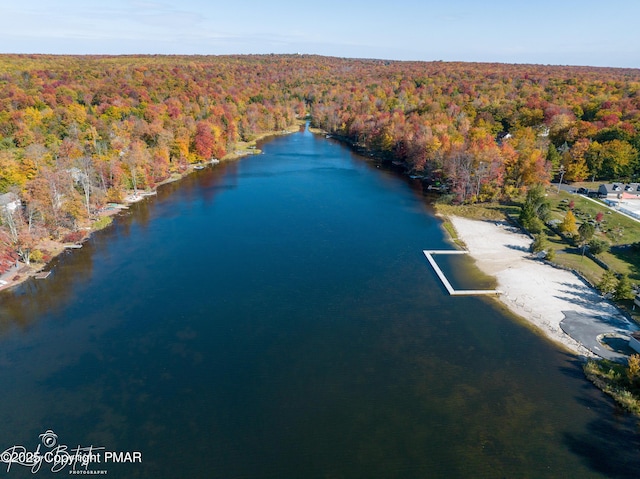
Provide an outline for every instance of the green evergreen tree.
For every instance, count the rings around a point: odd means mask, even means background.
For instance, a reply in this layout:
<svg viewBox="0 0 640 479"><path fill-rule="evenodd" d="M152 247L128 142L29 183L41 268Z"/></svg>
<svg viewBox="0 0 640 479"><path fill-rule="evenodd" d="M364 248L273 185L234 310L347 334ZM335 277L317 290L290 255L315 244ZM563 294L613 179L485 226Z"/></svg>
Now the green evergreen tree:
<svg viewBox="0 0 640 479"><path fill-rule="evenodd" d="M585 222L580 225L578 229L578 233L582 247L582 255L584 256L585 251L587 244L592 238L595 233L595 227L589 223Z"/></svg>
<svg viewBox="0 0 640 479"><path fill-rule="evenodd" d="M601 239L595 238L590 240L588 244L589 250L592 254L597 255L604 252L608 250L609 246L608 242Z"/></svg>
<svg viewBox="0 0 640 479"><path fill-rule="evenodd" d="M549 217L550 211L549 201L546 198L544 186L539 184L529 189L526 196L525 201L522 207L519 218L523 227L533 234L537 234L542 232L544 228L544 222Z"/></svg>
<svg viewBox="0 0 640 479"><path fill-rule="evenodd" d="M556 252L557 251L553 248L551 247L547 250L546 254L545 259L552 262L553 261L555 260Z"/></svg>
<svg viewBox="0 0 640 479"><path fill-rule="evenodd" d="M561 156L557 149L552 142L549 146L546 159L552 166L552 170L556 170L560 167Z"/></svg>
<svg viewBox="0 0 640 479"><path fill-rule="evenodd" d="M603 275L600 281L597 286L597 287L603 294L607 294L612 293L616 290L618 283L618 279L613 271L607 270Z"/></svg>
<svg viewBox="0 0 640 479"><path fill-rule="evenodd" d="M538 233L540 234L535 235L534 240L531 246L532 253L538 253L543 251L548 247L547 235L543 232Z"/></svg>
<svg viewBox="0 0 640 479"><path fill-rule="evenodd" d="M633 299L635 295L630 281L627 275L622 275L618 281L617 285L614 292L614 299L618 300Z"/></svg>

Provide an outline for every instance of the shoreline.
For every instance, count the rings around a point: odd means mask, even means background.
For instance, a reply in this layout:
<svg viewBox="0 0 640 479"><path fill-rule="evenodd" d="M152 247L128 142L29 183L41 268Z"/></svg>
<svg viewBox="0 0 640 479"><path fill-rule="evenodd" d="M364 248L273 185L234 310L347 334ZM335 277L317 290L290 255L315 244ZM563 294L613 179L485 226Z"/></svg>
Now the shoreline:
<svg viewBox="0 0 640 479"><path fill-rule="evenodd" d="M271 137L280 136L297 132L307 121L303 119L296 119L294 123L282 130L260 133L251 141L237 143L232 150L216 162L197 163L189 164L186 170L181 173L173 173L166 179L158 183L152 190L138 191L137 195L130 191L123 191L122 203L114 204L99 211L96 219L78 229L87 231L86 236L78 242L70 243L48 239L43 240L37 245L39 249L46 249L49 254L49 259L45 262L34 262L27 264L19 261L7 272L0 276L0 292L12 289L44 271L56 258L69 249L80 249L83 243L90 239L92 235L103 228L94 229L93 226L104 216L114 217L122 211L128 209L130 205L157 194L157 188L163 185L181 180L187 176L201 169L196 167L213 165L224 162L236 161L246 156L258 154L262 151L256 148L257 143Z"/></svg>
<svg viewBox="0 0 640 479"><path fill-rule="evenodd" d="M497 299L501 305L520 318L535 331L568 351L585 358L595 358L599 356L565 332L560 324L565 318L564 312L574 311L587 316L621 316L622 314L615 306L601 297L598 292L571 271L556 268L551 265L533 258L528 251L532 240L518 229L506 222L475 220L454 216L447 216L459 237L464 243L476 265L482 272L497 279L497 287L502 293Z"/></svg>
<svg viewBox="0 0 640 479"><path fill-rule="evenodd" d="M502 222L469 219L447 214L446 219L450 222L458 236L457 240L448 232L453 242L467 250L478 268L484 273L495 278L501 294L495 298L500 304L534 330L556 344L577 355L589 358L599 357L562 330L560 323L564 318L563 311L575 310L590 315L613 315L622 314L610 303L602 299L596 291L570 271L562 270L532 258L528 251L532 240L507 222ZM12 272L1 276L0 292L17 286L40 273L58 256L69 249L78 248L101 228L93 229L96 219L83 228L89 232L80 242L71 244L52 240L43 241L51 255L47 262L26 264L19 262ZM121 204L113 205L99 212L99 218L106 216L115 216L133 204L156 194L159 186L180 180L200 169L194 167L212 164L208 162L204 164L190 164L183 173L175 173L165 180L157 184L153 190L139 192L135 196L132 191L126 192ZM220 158L219 162L235 161L247 156L260 153L255 144L269 138L297 132L307 120L297 120L294 124L282 130L260 133L253 141L237 143L232 152ZM588 299L576 304L576 297L582 297L587 289L591 292ZM308 130L314 134L326 134L323 130L308 126ZM560 291L558 285L565 289Z"/></svg>

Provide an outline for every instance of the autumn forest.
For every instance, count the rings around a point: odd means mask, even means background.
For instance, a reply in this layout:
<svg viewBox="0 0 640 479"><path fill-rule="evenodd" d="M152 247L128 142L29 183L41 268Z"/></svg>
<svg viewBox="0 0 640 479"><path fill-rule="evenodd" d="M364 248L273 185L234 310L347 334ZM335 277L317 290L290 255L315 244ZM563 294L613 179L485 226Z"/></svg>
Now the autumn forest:
<svg viewBox="0 0 640 479"><path fill-rule="evenodd" d="M278 132L309 116L312 125L382 159L404 165L408 171L434 184L443 184L456 202L486 202L519 197L529 186L550 181L562 169L565 181L635 179L640 173L640 70L556 66L362 60L300 55L233 56L93 56L0 55L0 193L6 202L0 206L0 246L3 258L47 260L41 241L80 237L108 203L119 203L129 192L150 190L175 175L183 174L191 165L232 154L238 142L248 142L267 132ZM6 206L13 199L19 207Z"/></svg>

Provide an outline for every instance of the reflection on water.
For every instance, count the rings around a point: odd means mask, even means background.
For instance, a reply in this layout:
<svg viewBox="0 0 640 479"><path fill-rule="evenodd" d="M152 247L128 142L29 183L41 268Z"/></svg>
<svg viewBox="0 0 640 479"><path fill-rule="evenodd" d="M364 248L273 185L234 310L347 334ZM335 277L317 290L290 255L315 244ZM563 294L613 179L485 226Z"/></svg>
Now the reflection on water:
<svg viewBox="0 0 640 479"><path fill-rule="evenodd" d="M491 298L447 297L421 250L451 248L415 185L355 157L338 144L303 132L264 143L264 154L208 169L160 189L158 196L135 205L110 228L97 234L81 249L65 255L52 265L54 274L45 281L30 281L13 291L0 294L0 382L6 385L0 409L0 448L16 444L36 445L40 433L52 428L65 443L104 446L111 450L143 452L143 464L108 467L113 477L210 477L215 478L634 477L640 467L637 424L612 406L612 402L584 380L579 363L514 321ZM438 262L458 287L493 287L492 280L481 275L468 258L439 256ZM11 469L11 476L30 477L30 472Z"/></svg>

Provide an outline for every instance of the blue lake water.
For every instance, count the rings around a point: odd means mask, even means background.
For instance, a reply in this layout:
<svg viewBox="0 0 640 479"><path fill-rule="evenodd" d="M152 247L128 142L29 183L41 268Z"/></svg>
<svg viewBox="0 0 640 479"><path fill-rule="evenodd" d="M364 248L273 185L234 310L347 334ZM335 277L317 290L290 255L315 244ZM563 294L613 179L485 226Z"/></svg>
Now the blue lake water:
<svg viewBox="0 0 640 479"><path fill-rule="evenodd" d="M15 445L47 451L38 436L51 429L60 445L104 447L107 451L141 451L142 464L92 464L89 469L108 470L108 477L303 478L637 477L640 466L639 425L584 379L579 362L530 331L489 298L447 296L421 250L451 248L437 218L433 216L418 185L357 156L338 143L303 131L263 143L263 154L207 169L159 189L158 196L132 206L112 227L93 236L82 249L65 254L54 262L48 280L33 280L0 295L0 452ZM489 287L492 283L477 272L469 258L442 258L442 266L456 285ZM25 466L0 464L1 477L35 477ZM52 475L44 465L37 475Z"/></svg>

